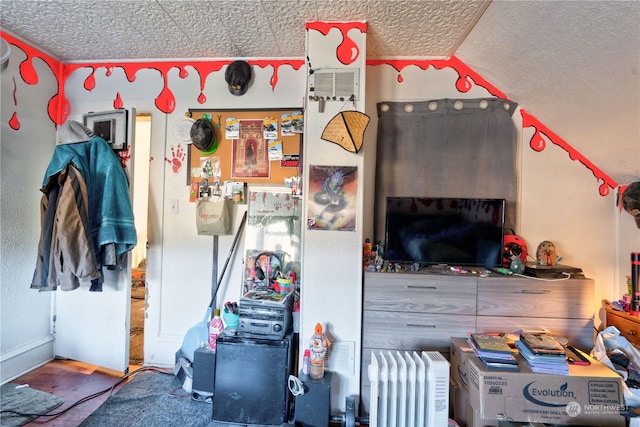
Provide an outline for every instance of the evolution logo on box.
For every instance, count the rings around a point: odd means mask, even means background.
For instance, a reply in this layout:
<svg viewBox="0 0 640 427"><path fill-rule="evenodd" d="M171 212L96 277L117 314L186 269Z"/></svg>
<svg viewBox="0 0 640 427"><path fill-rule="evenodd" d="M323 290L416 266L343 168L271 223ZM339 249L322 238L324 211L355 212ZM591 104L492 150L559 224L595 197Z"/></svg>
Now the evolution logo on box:
<svg viewBox="0 0 640 427"><path fill-rule="evenodd" d="M523 396L528 400L540 406L553 407L559 407L566 406L567 402L557 403L559 398L575 400L576 398L574 391L567 390L568 386L567 381L557 389L553 389L546 387L542 388L538 388L534 385L535 381L527 384L523 389Z"/></svg>

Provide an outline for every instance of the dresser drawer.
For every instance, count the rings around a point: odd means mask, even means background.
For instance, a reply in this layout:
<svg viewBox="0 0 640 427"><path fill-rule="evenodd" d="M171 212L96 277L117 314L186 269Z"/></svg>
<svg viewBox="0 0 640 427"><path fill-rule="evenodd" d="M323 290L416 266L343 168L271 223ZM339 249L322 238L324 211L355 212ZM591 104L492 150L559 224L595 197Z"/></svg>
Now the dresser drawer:
<svg viewBox="0 0 640 427"><path fill-rule="evenodd" d="M633 344L640 345L640 318L631 316L627 313L618 312L607 307L606 314L606 325L615 327L619 330L621 335L628 339Z"/></svg>
<svg viewBox="0 0 640 427"><path fill-rule="evenodd" d="M365 311L363 318L363 347L396 350L404 349L415 350L430 350L444 352L448 352L451 337L466 337L469 332L475 331L476 317L472 316L461 315L453 316L437 314L412 313L402 312Z"/></svg>
<svg viewBox="0 0 640 427"><path fill-rule="evenodd" d="M519 316L548 318L590 318L594 316L593 308L594 290L593 281L589 279L575 279L563 281L541 281L523 278L504 277L506 278L479 278L478 283L478 303L477 312L478 316L488 315L495 316Z"/></svg>
<svg viewBox="0 0 640 427"><path fill-rule="evenodd" d="M475 315L476 311L476 285L478 280L474 277L446 276L415 274L389 273L370 273L365 275L364 302L363 310L380 310L398 313L408 312L445 313L452 315L464 314Z"/></svg>

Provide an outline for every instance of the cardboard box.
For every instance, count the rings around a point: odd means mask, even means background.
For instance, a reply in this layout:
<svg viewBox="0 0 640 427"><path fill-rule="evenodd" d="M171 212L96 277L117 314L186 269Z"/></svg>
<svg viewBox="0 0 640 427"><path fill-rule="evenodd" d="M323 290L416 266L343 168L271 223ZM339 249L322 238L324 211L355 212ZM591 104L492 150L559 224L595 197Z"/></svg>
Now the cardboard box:
<svg viewBox="0 0 640 427"><path fill-rule="evenodd" d="M475 354L465 338L457 338L451 338L450 351L450 356L449 358L451 366L451 372L450 376L453 382L460 387L464 391L468 390L468 369L466 361L469 356L475 356Z"/></svg>
<svg viewBox="0 0 640 427"><path fill-rule="evenodd" d="M570 376L533 373L524 360L517 354L520 372L488 371L475 355L466 355L468 394L474 418L481 420L509 419L518 422L538 422L548 424L562 424L611 427L618 426L625 427L625 420L618 412L624 408L622 377L604 365L590 358L592 364L588 366L569 365ZM474 422L473 425L482 425Z"/></svg>
<svg viewBox="0 0 640 427"><path fill-rule="evenodd" d="M482 419L477 411L472 408L469 401L469 395L468 391L463 389L452 381L450 390L452 391L451 402L452 417L460 427L499 427L499 420L495 418L493 419Z"/></svg>
<svg viewBox="0 0 640 427"><path fill-rule="evenodd" d="M533 422L522 422L504 421L500 421L499 423L499 427L545 427L545 424L541 423Z"/></svg>
<svg viewBox="0 0 640 427"><path fill-rule="evenodd" d="M467 427L468 423L468 413L473 411L470 405L467 391L463 389L452 380L451 379L450 388L450 415L460 427Z"/></svg>

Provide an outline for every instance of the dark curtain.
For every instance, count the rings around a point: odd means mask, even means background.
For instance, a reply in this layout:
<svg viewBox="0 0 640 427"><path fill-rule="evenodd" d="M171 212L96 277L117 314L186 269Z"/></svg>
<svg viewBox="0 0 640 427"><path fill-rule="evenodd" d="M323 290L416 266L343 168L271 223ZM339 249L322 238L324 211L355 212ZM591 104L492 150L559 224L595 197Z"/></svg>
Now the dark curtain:
<svg viewBox="0 0 640 427"><path fill-rule="evenodd" d="M375 241L384 241L386 196L490 198L506 199L507 208L505 229L515 229L515 216L517 195L516 152L517 132L511 116L518 105L508 100L489 98L485 99L443 99L413 102L381 102L377 104L378 118L375 212Z"/></svg>

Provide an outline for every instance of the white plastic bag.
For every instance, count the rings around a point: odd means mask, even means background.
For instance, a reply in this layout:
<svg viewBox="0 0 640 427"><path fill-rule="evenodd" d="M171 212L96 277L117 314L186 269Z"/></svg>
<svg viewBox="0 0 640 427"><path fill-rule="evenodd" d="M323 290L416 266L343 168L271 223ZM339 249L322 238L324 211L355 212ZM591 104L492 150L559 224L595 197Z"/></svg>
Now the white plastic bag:
<svg viewBox="0 0 640 427"><path fill-rule="evenodd" d="M197 201L196 206L196 223L198 235L224 235L228 233L230 224L230 217L227 199L220 197L216 200L212 200L208 198L202 198Z"/></svg>
<svg viewBox="0 0 640 427"><path fill-rule="evenodd" d="M636 369L640 369L640 351L633 346L625 337L621 336L619 330L613 326L609 326L602 331L597 335L595 344L591 352L591 356L595 359L604 364L622 376L625 405L631 407L640 407L640 389L629 388L626 383L628 376L625 370L616 369L608 355L608 350L615 349L620 351L625 354L629 361Z"/></svg>

